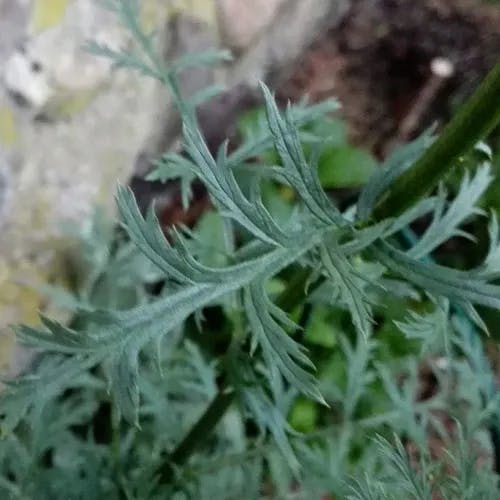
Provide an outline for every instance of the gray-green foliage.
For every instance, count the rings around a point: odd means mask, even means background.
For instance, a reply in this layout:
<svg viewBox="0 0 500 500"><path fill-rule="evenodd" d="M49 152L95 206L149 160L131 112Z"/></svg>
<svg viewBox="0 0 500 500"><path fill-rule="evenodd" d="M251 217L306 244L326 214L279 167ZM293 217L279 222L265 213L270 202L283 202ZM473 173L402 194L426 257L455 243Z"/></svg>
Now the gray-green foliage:
<svg viewBox="0 0 500 500"><path fill-rule="evenodd" d="M381 438L376 442L368 438L388 429L415 442L423 457L427 451L426 435L432 431L448 438L435 412L456 407L456 416L466 427L456 459L458 473L448 486L453 498L495 498L494 474L473 476L466 449L498 413L498 399L472 336L462 334L467 315L479 321L474 305L500 308L500 287L490 282L499 275L497 219L491 219L491 249L483 265L467 272L421 260L449 238L466 235L460 225L479 213L476 202L492 181L488 164L465 176L457 196L450 203L443 190L396 218L372 223L369 216L389 185L422 155L432 140L428 134L396 151L362 191L357 207L342 212L323 189L316 170L317 155L306 156L298 128L337 108L336 102L279 111L270 91L262 84L267 123L229 155L225 144L213 157L195 120L194 108L204 96L184 100L177 83L177 73L195 64L214 64L227 56L214 54L189 56L165 68L153 48L153 38L140 30L137 1L113 0L107 2L134 35L138 52L118 52L93 44L92 51L111 58L117 67L135 69L164 83L172 93L184 120L183 137L185 155L167 154L159 164L156 178L181 177L184 181L184 202L188 204L190 180L197 179L207 187L227 243L243 234L248 242L239 249L230 244L218 249L221 259L202 258L213 243L203 232L173 229L166 240L153 209L143 218L130 191L119 187L116 200L129 239L111 256L107 239L90 252L91 265L81 295L69 304L78 311L74 329L43 317L43 328L18 327L19 339L43 353L32 374L12 382L2 400L2 430L4 437L0 454L0 489L10 498L118 498L121 491L130 499L165 498L258 498L264 481L273 484L277 495L288 496L295 479L300 478L299 498L318 498L328 492L348 498L428 498L442 486L429 479L424 458L417 473L399 440L394 450ZM309 301L349 312L353 332L339 337L338 361L345 368L338 380L320 379L290 316L274 302L269 283L282 280L283 270L312 269L310 286L322 282ZM380 342L374 334L374 313L391 293L416 298L431 311L411 312L397 323L402 334L421 343L425 352L446 357L446 368L436 368L441 390L429 400L418 402L417 355L403 367L380 361ZM177 470L172 484L158 484L154 473L217 392L216 375L223 365L237 398L206 448ZM218 364L188 338L192 317L203 326L202 309L218 304L235 326L230 348ZM294 433L286 418L298 394L330 407L339 414L338 422L310 437ZM293 189L298 200L289 218L283 222L263 201L262 186L271 181ZM398 247L398 234L417 218L433 213L433 220L424 234L408 251ZM87 426L101 403L107 401L111 393L110 428L104 445ZM250 161L274 146L281 165L253 167ZM164 280L162 295L152 298L147 292L147 282ZM476 384L481 397L453 391L453 385ZM248 439L244 425L249 418L257 424L259 436ZM126 308L112 302L127 292ZM396 384L395 373L405 373L405 384ZM462 317L453 312L450 303L461 306Z"/></svg>

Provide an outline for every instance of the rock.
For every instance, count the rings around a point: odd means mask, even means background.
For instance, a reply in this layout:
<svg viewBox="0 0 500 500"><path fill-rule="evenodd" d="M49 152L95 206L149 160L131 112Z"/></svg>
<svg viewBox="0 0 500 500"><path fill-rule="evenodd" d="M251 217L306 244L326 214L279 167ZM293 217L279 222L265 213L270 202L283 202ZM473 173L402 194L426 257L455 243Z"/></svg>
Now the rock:
<svg viewBox="0 0 500 500"><path fill-rule="evenodd" d="M129 43L128 37L113 14L104 11L95 0L67 0L61 16L43 16L42 6L62 5L61 1L0 0L0 226L2 233L0 241L0 364L8 364L8 373L20 372L26 352L16 347L8 333L8 325L18 323L37 324L39 310L47 310L48 301L32 287L35 283L66 283L66 270L61 257L75 242L63 229L66 224L77 230L87 221L97 204L106 208L109 215L114 213L114 190L117 182L126 183L131 173L136 152L145 139L145 134L155 109L154 82L132 72L112 72L109 61L92 56L82 50L82 44L88 37L115 46ZM153 8L157 0L145 0L143 4Z"/></svg>
<svg viewBox="0 0 500 500"><path fill-rule="evenodd" d="M217 14L222 43L236 53L241 53L251 45L257 38L272 22L276 17L285 0L254 0L250 2L242 0L217 0Z"/></svg>
<svg viewBox="0 0 500 500"><path fill-rule="evenodd" d="M8 199L10 195L11 191L11 183L9 177L9 173L7 167L0 157L0 230L2 226L2 220L5 220L6 216L5 214L8 209Z"/></svg>
<svg viewBox="0 0 500 500"><path fill-rule="evenodd" d="M348 0L287 0L279 10L266 29L262 31L255 41L238 59L230 70L228 80L234 84L243 81L256 83L262 79L272 87L276 87L286 78L308 46L327 30L338 25L349 5Z"/></svg>
<svg viewBox="0 0 500 500"><path fill-rule="evenodd" d="M109 78L111 66L110 61L103 58L97 58L81 49L87 40L92 39L114 48L125 45L128 36L123 30L113 14L97 7L96 3L91 0L75 0L70 2L64 0L64 5L58 0L54 3L35 1L32 6L32 13L25 23L25 30L15 49L6 59L3 69L3 83L7 91L19 101L39 112L53 100L68 99L68 95L81 93L97 88ZM47 10L59 5L58 16L43 16L43 4Z"/></svg>

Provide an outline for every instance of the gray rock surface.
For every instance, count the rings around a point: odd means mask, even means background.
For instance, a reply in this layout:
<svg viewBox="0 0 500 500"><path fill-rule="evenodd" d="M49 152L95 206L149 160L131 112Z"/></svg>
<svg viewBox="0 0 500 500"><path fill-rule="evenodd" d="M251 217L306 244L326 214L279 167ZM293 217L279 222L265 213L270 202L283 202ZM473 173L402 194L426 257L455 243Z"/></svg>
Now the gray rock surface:
<svg viewBox="0 0 500 500"><path fill-rule="evenodd" d="M129 178L137 151L143 142L155 107L152 81L130 72L112 72L109 62L86 53L81 47L88 37L115 46L128 43L128 39L115 17L105 11L93 0L69 0L61 16L48 16L49 21L58 20L53 27L40 29L40 11L35 12L36 2L29 0L0 0L0 225L2 233L0 241L0 332L0 366L19 356L9 354L14 345L7 330L9 324L22 322L37 323L37 310L45 308L46 300L32 289L31 285L42 282L65 282L65 270L60 257L73 242L63 230L64 225L80 228L93 211L96 204L105 207L110 215L114 210L113 194L117 182L125 183ZM9 367L16 372L19 367Z"/></svg>

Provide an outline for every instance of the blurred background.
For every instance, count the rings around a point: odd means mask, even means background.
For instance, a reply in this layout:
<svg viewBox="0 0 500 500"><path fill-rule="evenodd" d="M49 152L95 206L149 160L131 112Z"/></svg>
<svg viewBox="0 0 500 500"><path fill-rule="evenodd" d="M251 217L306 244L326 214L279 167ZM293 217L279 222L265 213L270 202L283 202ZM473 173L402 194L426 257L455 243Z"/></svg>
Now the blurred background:
<svg viewBox="0 0 500 500"><path fill-rule="evenodd" d="M27 354L16 346L7 325L18 323L37 324L39 310L65 320L67 313L48 298L54 286L75 287L74 262L83 238L91 236L97 206L112 218L114 211L113 195L117 182L131 184L143 208L157 196L164 224L195 223L208 205L202 194L196 195L192 209L183 212L177 186L145 182L152 160L177 147L180 125L167 95L155 82L130 72L113 71L109 63L86 52L82 47L89 38L116 48L131 43L116 18L94 0L0 0L0 332L0 372L16 373L27 363ZM264 79L276 92L279 102L298 101L307 95L312 102L337 97L343 106L333 125L340 143L331 150L322 180L340 202L350 199L384 157L398 145L414 138L433 123L444 124L500 57L500 3L489 0L141 0L142 26L158 33L158 46L167 61L194 50L224 47L232 51L234 61L214 70L194 70L183 77L184 91L191 94L214 82L227 90L199 110L200 122L213 149L227 136L235 140L260 103L255 83ZM471 265L484 249L481 238L486 228L478 226L471 231L479 236L480 245L475 251L449 243L443 257L459 266ZM494 185L487 194L488 204L500 209L500 188ZM496 133L489 140L496 153L499 143ZM328 163L344 165L341 170L328 169Z"/></svg>

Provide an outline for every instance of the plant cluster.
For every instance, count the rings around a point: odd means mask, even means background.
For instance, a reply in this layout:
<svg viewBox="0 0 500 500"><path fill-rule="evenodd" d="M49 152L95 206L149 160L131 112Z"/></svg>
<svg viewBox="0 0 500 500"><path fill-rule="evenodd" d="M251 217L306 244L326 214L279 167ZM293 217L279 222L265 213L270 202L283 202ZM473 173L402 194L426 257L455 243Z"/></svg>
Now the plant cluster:
<svg viewBox="0 0 500 500"><path fill-rule="evenodd" d="M325 173L318 175L318 164L326 164L334 145L314 124L333 124L325 116L338 108L336 101L278 109L269 88L262 84L266 118L253 121L241 144L230 154L225 144L212 156L196 121L195 106L213 94L213 88L185 100L176 77L192 65L216 63L228 55L213 53L187 56L166 66L154 50L153 38L140 28L139 4L133 0L107 0L106 6L115 11L136 39L135 50L115 51L92 43L92 52L111 58L117 67L134 69L167 85L183 117L183 154L165 154L153 176L160 179L180 178L185 205L189 203L193 179L205 185L214 208L192 229L173 227L164 234L153 208L143 218L129 189L118 188L117 201L124 231L118 235L98 217L83 237L79 292L72 296L48 289L75 314L69 326L42 316L42 328L17 327L18 338L41 353L29 375L9 382L1 401L0 491L3 498L63 499L258 498L322 498L326 495L355 499L402 498L498 498L497 479L493 466L500 411L499 395L476 329L487 329L475 307L500 308L500 239L497 218L490 216L490 248L482 263L471 270L457 270L433 263L431 253L453 237L469 238L463 224L484 214L477 206L492 180L489 148L479 144L480 166L465 174L455 197L450 197L442 185L435 194L427 195L439 177L430 167L445 170L495 123L487 106L480 109L489 127L479 127L464 144L456 144L468 123L464 118L436 141L430 132L396 151L370 175L356 202L342 210L325 191ZM436 386L431 396L422 396L421 361L429 359ZM414 222L428 217L431 221L417 238L409 229ZM482 89L487 94L500 78L498 69ZM433 444L436 440L449 454L436 457ZM478 105L465 109L472 121Z"/></svg>

